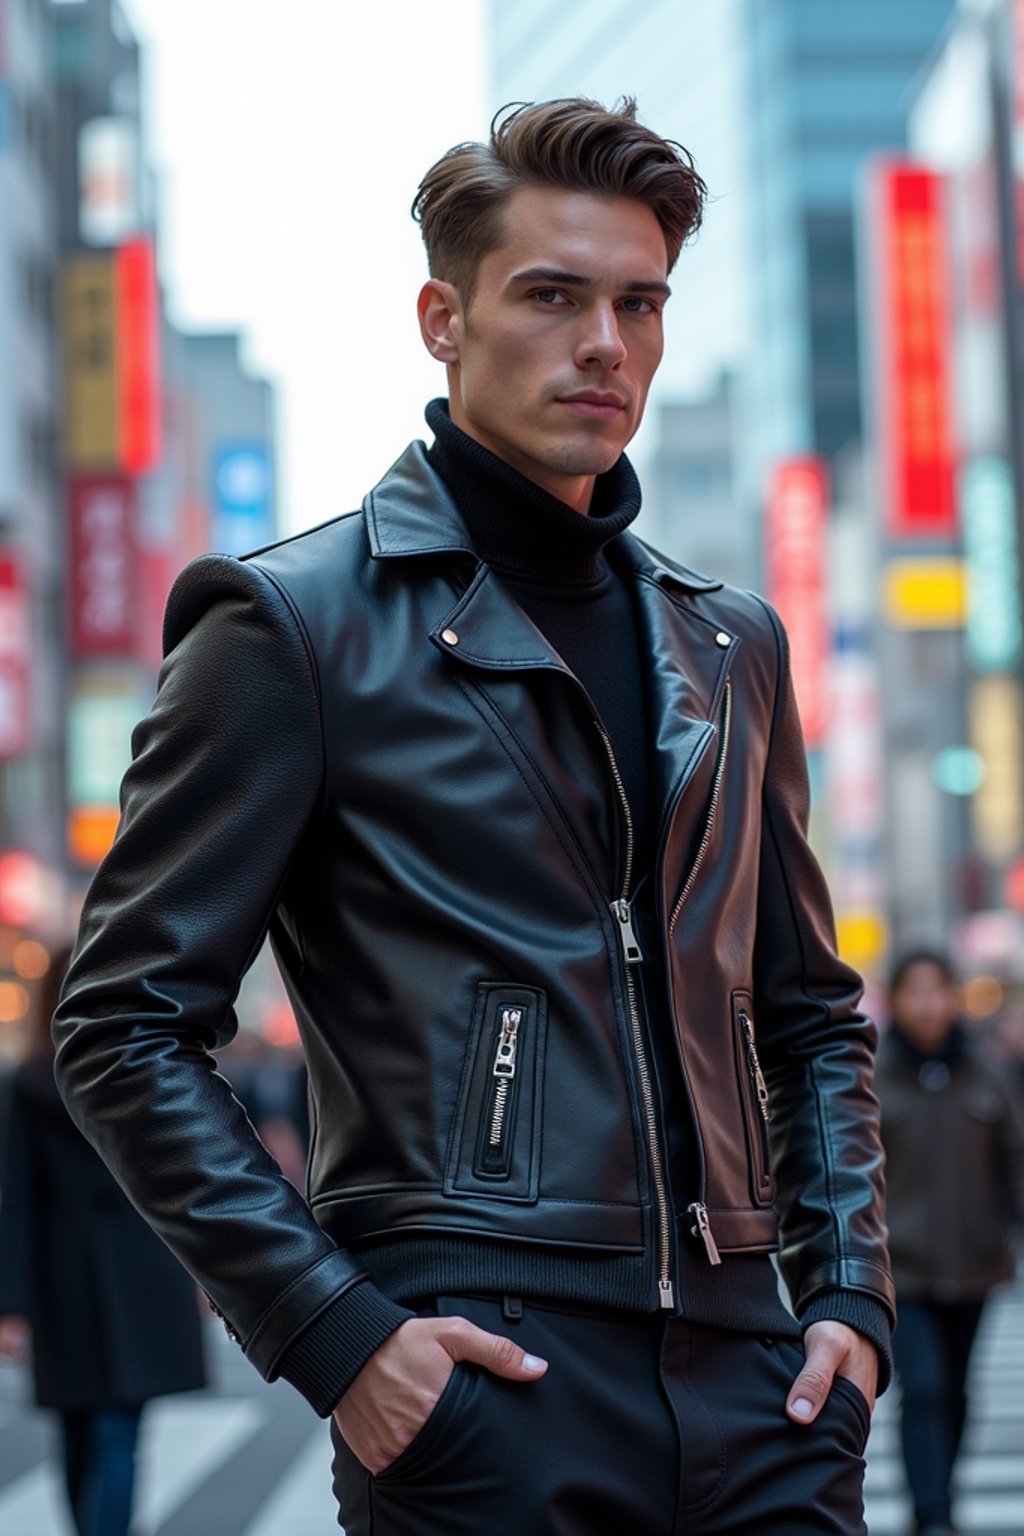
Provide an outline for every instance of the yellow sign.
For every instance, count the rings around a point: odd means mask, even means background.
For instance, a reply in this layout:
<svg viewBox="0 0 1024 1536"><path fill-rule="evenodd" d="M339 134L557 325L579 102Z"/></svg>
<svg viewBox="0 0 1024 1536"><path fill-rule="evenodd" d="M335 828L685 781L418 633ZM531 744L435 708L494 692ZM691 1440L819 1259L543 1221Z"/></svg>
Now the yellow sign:
<svg viewBox="0 0 1024 1536"><path fill-rule="evenodd" d="M885 951L888 940L887 928L883 914L879 910L848 911L837 916L837 929L838 951L843 960L859 971L875 965Z"/></svg>
<svg viewBox="0 0 1024 1536"><path fill-rule="evenodd" d="M66 262L63 277L63 337L65 390L64 446L66 463L72 471L115 470L119 465L115 270L112 252L74 256Z"/></svg>
<svg viewBox="0 0 1024 1536"><path fill-rule="evenodd" d="M883 577L883 611L886 621L893 627L907 629L954 629L964 627L967 610L967 583L965 562L953 557L923 557L897 558L887 562Z"/></svg>
<svg viewBox="0 0 1024 1536"><path fill-rule="evenodd" d="M970 695L969 716L971 744L984 761L984 777L973 798L973 819L975 836L980 853L990 862L999 864L1016 857L1024 843L1024 810L1021 792L1022 760L1021 717L1022 702L1019 684L1013 677L993 675L974 680Z"/></svg>

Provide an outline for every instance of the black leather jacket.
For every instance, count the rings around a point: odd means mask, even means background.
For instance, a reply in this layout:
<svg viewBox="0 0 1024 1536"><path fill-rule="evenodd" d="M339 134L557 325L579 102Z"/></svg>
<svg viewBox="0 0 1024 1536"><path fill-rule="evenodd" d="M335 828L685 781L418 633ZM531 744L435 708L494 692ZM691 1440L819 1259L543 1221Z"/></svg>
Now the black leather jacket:
<svg viewBox="0 0 1024 1536"><path fill-rule="evenodd" d="M357 511L244 559L201 557L178 578L167 609L165 663L153 712L136 730L118 838L91 888L56 1030L59 1079L71 1112L139 1205L225 1314L252 1359L269 1376L292 1340L364 1272L344 1245L405 1233L475 1234L607 1254L650 1250L665 1298L673 1281L664 1170L630 948L631 834L614 755L580 684L473 549L451 498L415 443ZM723 1253L771 1250L781 1227L781 1265L798 1309L829 1289L860 1290L890 1307L876 1104L870 1086L875 1030L858 1010L859 979L836 958L829 898L806 841L807 776L782 627L763 600L671 564L627 532L617 543L636 584L652 677L657 922L699 1152L699 1197L687 1220L702 1231L709 1265ZM310 1068L315 1123L307 1208L257 1142L208 1052L231 1037L236 987L269 929L295 1008Z"/></svg>

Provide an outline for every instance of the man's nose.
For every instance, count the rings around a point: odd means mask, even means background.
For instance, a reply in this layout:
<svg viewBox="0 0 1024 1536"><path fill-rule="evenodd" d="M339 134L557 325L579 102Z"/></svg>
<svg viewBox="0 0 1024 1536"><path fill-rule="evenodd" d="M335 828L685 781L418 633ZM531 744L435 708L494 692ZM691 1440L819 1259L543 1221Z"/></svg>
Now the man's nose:
<svg viewBox="0 0 1024 1536"><path fill-rule="evenodd" d="M611 368L622 362L627 354L619 328L617 311L610 305L601 305L587 312L587 322L582 330L577 351L577 365L582 366L599 365L606 368Z"/></svg>

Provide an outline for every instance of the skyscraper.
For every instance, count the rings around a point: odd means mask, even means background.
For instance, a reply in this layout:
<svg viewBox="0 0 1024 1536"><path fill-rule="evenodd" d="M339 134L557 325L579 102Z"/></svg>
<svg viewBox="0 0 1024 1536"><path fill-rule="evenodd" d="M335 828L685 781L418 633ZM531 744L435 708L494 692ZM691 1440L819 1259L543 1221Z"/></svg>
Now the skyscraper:
<svg viewBox="0 0 1024 1536"><path fill-rule="evenodd" d="M690 148L711 189L704 229L676 268L666 355L653 403L710 391L714 379L726 369L735 376L736 481L752 542L767 471L783 455L815 453L831 458L860 435L859 361L855 291L854 209L858 172L868 155L905 147L907 92L954 8L954 0L860 0L849 6L826 0L723 0L711 7L693 0L518 0L514 6L490 0L493 102L582 93L609 102L622 93L636 94L644 121Z"/></svg>

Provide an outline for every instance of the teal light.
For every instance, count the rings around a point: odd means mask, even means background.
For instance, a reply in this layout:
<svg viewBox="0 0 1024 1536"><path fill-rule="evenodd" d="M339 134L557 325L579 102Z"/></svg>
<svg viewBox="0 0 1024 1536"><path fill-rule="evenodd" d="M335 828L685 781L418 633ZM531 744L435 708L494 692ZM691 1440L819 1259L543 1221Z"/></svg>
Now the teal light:
<svg viewBox="0 0 1024 1536"><path fill-rule="evenodd" d="M968 746L952 746L937 752L931 763L931 776L936 786L946 793L959 796L969 796L979 788L985 776L985 762L978 752Z"/></svg>

